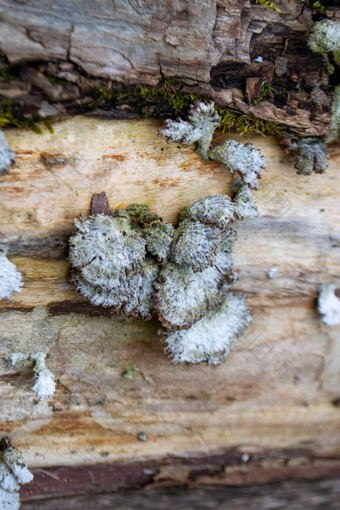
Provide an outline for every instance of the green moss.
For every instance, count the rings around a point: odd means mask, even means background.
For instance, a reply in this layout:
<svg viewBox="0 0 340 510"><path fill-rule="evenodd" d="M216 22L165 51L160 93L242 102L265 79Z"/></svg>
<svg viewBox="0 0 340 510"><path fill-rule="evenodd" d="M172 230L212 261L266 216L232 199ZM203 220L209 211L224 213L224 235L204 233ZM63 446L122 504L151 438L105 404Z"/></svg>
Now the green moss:
<svg viewBox="0 0 340 510"><path fill-rule="evenodd" d="M181 91L183 86L179 83L173 80L166 80L156 88L140 86L142 87L131 86L118 89L107 89L100 87L96 94L96 99L89 105L92 107L102 104L109 106L114 106L118 100L131 95L136 98L137 106L141 108L156 102L166 101L169 107L174 111L175 116L186 115L191 105L198 100L206 102L212 98L196 94ZM235 131L241 135L249 132L259 134L266 136L278 137L285 133L283 130L277 127L279 123L259 118L253 118L231 112L229 109L220 107L215 104L215 108L221 119L219 126L222 132L229 131ZM263 92L266 95L272 91L272 86L269 84L265 84ZM145 118L150 115L144 114Z"/></svg>
<svg viewBox="0 0 340 510"><path fill-rule="evenodd" d="M261 101L268 95L274 91L274 89L272 85L268 83L264 83L261 88L261 94L259 98L254 100L254 104L256 104Z"/></svg>
<svg viewBox="0 0 340 510"><path fill-rule="evenodd" d="M6 80L4 81L12 81L17 79L18 78L14 75L3 69L0 69L0 77L4 79Z"/></svg>
<svg viewBox="0 0 340 510"><path fill-rule="evenodd" d="M52 117L43 117L45 118L38 117L34 120L30 119L20 119L15 116L12 110L11 101L7 100L5 104L0 106L0 128L8 126L13 126L20 129L27 128L31 129L38 134L42 134L44 132L38 124L38 123L42 123L52 134L54 131L51 123L52 121Z"/></svg>
<svg viewBox="0 0 340 510"><path fill-rule="evenodd" d="M74 85L69 81L52 76L46 76L47 79L52 83L58 85L65 86Z"/></svg>
<svg viewBox="0 0 340 510"><path fill-rule="evenodd" d="M277 12L280 13L281 13L281 10L274 5L274 4L269 1L271 0L255 0L256 4L261 5L270 9L272 9Z"/></svg>

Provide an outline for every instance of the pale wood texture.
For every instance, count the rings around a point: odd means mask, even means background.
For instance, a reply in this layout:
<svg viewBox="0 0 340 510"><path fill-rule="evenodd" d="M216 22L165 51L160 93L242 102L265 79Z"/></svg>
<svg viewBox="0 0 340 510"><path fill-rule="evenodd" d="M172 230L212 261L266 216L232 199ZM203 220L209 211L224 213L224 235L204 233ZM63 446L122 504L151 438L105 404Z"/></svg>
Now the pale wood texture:
<svg viewBox="0 0 340 510"><path fill-rule="evenodd" d="M330 77L326 71L324 58L310 51L306 44L313 21L310 7L299 0L278 0L274 2L281 13L247 0L89 0L35 0L19 3L14 0L0 0L0 49L4 58L0 59L1 65L23 66L15 69L18 79L11 82L0 80L0 96L10 98L17 114L61 115L67 111L83 107L92 101L90 94L100 86L93 80L102 79L108 89L112 86L112 81L127 84L145 84L155 86L165 79L177 79L186 91L208 94L220 105L251 116L275 121L305 134L323 137L327 132L330 120ZM251 99L260 98L262 83L272 83L274 92L255 105ZM327 16L332 19L339 17L339 11L333 6L327 9ZM119 109L114 115L129 115L129 109ZM61 85L55 78L69 82L65 87ZM51 83L46 77L54 78Z"/></svg>
<svg viewBox="0 0 340 510"><path fill-rule="evenodd" d="M142 322L113 316L110 311L92 307L72 290L68 281L67 238L74 231L73 217L89 213L91 194L105 190L112 208L125 206L133 202L146 203L167 221L175 221L180 209L209 194L228 193L232 178L221 164L205 162L190 148L168 143L156 135L161 123L155 121L102 121L80 117L55 124L55 135L13 130L6 132L10 145L17 154L16 163L9 175L0 177L0 228L2 241L10 246L9 257L24 275L24 290L0 304L1 357L11 351L49 349L48 365L57 378L57 391L53 398L36 403L30 374L22 374L0 359L0 436L9 433L32 467L72 466L166 457L170 455L189 456L236 449L240 455L286 449L304 450L301 470L314 458L337 459L339 455L339 373L340 351L339 327L331 329L321 323L315 304L318 284L326 281L339 283L340 244L339 171L340 154L338 147L332 147L329 167L324 175L300 176L275 141L259 137L243 137L242 141L251 141L265 154L267 163L256 197L261 216L252 222L237 222L238 239L234 252L234 267L240 269L240 278L234 290L246 294L254 321L234 352L219 366L175 366L165 357L157 333L158 321ZM269 477L278 469L277 458L266 454L261 458ZM266 276L272 265L278 266L278 277L273 281ZM133 368L132 381L121 376L126 368ZM146 442L138 441L135 435L143 430L149 438ZM59 165L52 164L51 156L59 159Z"/></svg>

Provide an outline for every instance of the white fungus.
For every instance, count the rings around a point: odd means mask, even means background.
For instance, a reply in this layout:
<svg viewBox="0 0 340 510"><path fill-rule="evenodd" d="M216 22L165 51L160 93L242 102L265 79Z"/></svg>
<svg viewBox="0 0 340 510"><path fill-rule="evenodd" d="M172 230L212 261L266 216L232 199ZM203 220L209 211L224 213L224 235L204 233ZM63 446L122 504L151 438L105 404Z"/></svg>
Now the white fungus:
<svg viewBox="0 0 340 510"><path fill-rule="evenodd" d="M9 171L10 166L14 163L15 158L15 154L10 148L6 139L4 132L0 129L0 175L7 174Z"/></svg>
<svg viewBox="0 0 340 510"><path fill-rule="evenodd" d="M19 352L14 352L4 357L8 361L14 366L21 366L25 361L29 361L33 362L33 370L35 379L35 383L32 389L37 395L40 400L42 400L50 397L54 395L56 384L55 386L54 376L47 367L45 363L46 353L40 352L33 354L26 354Z"/></svg>
<svg viewBox="0 0 340 510"><path fill-rule="evenodd" d="M323 284L319 287L318 304L318 312L322 315L321 319L324 324L330 327L334 327L340 323L340 302L339 298L335 295L336 285L332 284Z"/></svg>
<svg viewBox="0 0 340 510"><path fill-rule="evenodd" d="M208 160L208 154L213 134L221 119L215 110L213 101L206 104L198 100L194 105L191 106L188 117L188 122L178 118L176 121L169 119L166 120L166 129L161 130L159 134L166 136L169 141L173 141L182 142L186 144L191 144L197 141L197 151L203 159Z"/></svg>
<svg viewBox="0 0 340 510"><path fill-rule="evenodd" d="M7 248L3 246L0 246L0 300L7 298L11 296L13 292L21 292L22 286L23 286L22 277L19 271L17 271L15 264L9 261L6 255L7 251Z"/></svg>
<svg viewBox="0 0 340 510"><path fill-rule="evenodd" d="M222 304L218 307L207 312L203 318L195 323L188 329L182 329L177 331L165 332L165 339L166 349L174 363L182 362L195 363L206 361L210 364L216 365L224 361L225 357L235 348L237 342L237 338L251 322L251 315L246 305L246 301L244 297L231 294L227 294Z"/></svg>
<svg viewBox="0 0 340 510"><path fill-rule="evenodd" d="M19 510L20 506L19 491L21 484L26 484L32 481L33 477L32 473L28 470L27 464L21 452L11 445L6 437L1 440L0 457L0 510Z"/></svg>

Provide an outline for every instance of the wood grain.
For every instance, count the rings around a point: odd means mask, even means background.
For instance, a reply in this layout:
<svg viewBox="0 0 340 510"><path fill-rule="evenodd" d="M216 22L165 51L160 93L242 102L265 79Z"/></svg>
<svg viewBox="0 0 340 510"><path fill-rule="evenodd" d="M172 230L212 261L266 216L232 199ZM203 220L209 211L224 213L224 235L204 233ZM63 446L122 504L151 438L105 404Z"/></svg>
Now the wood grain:
<svg viewBox="0 0 340 510"><path fill-rule="evenodd" d="M204 162L191 148L167 143L157 135L158 121L106 121L77 117L55 124L55 134L37 135L27 131L8 130L7 136L18 157L9 175L0 177L0 229L3 242L9 245L9 257L24 275L24 290L0 304L1 357L11 351L49 349L48 366L57 377L57 390L54 398L37 403L33 392L31 374L19 372L0 359L0 435L10 434L16 446L21 449L32 468L105 464L179 456L183 458L236 449L238 456L262 453L268 459L273 451L303 449L310 466L339 457L339 327L331 329L322 324L315 308L318 284L325 281L340 283L339 148L332 147L329 167L324 175L300 176L275 141L258 137L243 137L242 141L251 141L266 155L267 165L256 198L261 216L253 221L234 224L239 236L234 253L234 267L240 269L240 278L234 290L246 294L254 320L238 347L221 366L174 366L164 355L157 333L158 321L140 322L115 316L109 311L93 307L73 291L68 282L67 238L74 231L73 217L89 213L92 195L105 190L112 209L136 202L146 203L167 221L175 221L180 209L209 194L228 193L231 177L221 164ZM266 276L272 265L278 266L278 277L273 281ZM127 367L133 370L132 381L121 376ZM137 434L142 431L147 434L147 442L138 441ZM41 153L60 158L57 165Z"/></svg>

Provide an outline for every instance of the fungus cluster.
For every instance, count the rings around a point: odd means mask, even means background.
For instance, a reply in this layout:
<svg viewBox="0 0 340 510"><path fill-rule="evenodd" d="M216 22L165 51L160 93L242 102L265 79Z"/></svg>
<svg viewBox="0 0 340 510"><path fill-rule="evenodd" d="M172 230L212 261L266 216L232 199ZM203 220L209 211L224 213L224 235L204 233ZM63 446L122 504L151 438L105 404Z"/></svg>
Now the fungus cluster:
<svg viewBox="0 0 340 510"><path fill-rule="evenodd" d="M26 461L20 451L11 445L8 438L3 438L0 442L0 508L3 510L19 510L20 506L19 491L21 484L26 484L32 481L33 477L32 473L28 470Z"/></svg>
<svg viewBox="0 0 340 510"><path fill-rule="evenodd" d="M221 362L235 344L236 338L250 322L250 314L246 307L244 297L228 295L228 290L235 280L232 270L232 250L236 236L230 225L234 218L234 205L227 195L209 196L197 202L180 213L178 226L175 230L172 225L162 223L162 218L150 212L146 205L133 204L124 210L111 211L104 196L105 204L97 208L99 194L95 194L90 217L74 220L78 231L70 240L70 261L73 267L72 278L76 288L95 305L110 307L124 315L148 319L156 312L163 326L162 335L165 340L166 350L175 362L184 361L195 363L206 360L211 363ZM216 313L216 321L225 319L226 329L221 330L213 325Z"/></svg>

